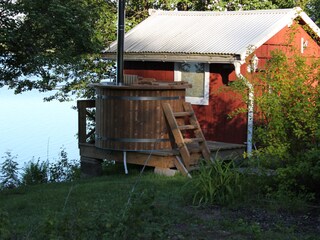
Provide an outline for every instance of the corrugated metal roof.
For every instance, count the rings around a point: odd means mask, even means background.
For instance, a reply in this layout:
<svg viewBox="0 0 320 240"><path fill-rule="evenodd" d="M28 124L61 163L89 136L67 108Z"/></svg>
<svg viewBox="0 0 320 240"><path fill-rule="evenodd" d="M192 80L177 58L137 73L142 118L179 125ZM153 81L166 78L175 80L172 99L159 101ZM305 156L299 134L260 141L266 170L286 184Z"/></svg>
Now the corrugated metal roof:
<svg viewBox="0 0 320 240"><path fill-rule="evenodd" d="M206 55L238 55L243 59L249 47L258 47L279 31L285 26L291 23L299 14L300 9L294 9L263 10L247 11L221 12L202 12L180 11L156 11L149 17L130 31L125 36L125 54L183 54ZM116 41L105 52L116 52ZM316 27L316 32L320 29ZM308 16L303 15L306 19Z"/></svg>

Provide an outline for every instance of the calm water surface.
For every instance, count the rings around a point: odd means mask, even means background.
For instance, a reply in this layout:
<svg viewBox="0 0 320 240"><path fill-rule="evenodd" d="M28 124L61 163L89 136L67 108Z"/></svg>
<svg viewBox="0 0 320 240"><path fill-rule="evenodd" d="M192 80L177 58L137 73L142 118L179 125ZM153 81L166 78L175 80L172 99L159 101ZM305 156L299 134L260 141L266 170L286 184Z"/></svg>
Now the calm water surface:
<svg viewBox="0 0 320 240"><path fill-rule="evenodd" d="M57 101L47 102L42 101L44 97L52 94L50 93L41 93L34 91L16 95L12 91L5 88L0 88L0 163L2 163L6 151L10 151L13 155L17 155L17 161L22 168L24 162L30 161L33 157L36 161L39 157L41 161L49 160L51 162L57 160L61 147L64 147L68 155L69 159L79 159L79 153L77 145L77 111L70 108L76 104L76 101L61 103Z"/></svg>

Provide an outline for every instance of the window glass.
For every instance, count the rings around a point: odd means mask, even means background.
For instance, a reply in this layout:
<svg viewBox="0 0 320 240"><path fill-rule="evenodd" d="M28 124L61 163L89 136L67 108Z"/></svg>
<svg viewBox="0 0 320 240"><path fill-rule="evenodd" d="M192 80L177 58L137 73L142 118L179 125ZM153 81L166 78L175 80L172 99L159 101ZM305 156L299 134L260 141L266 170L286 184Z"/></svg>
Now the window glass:
<svg viewBox="0 0 320 240"><path fill-rule="evenodd" d="M186 95L192 97L204 97L204 79L205 81L204 64L202 63L179 63L179 67L178 68L181 73L181 81L186 81L192 84L192 88L188 88L186 92Z"/></svg>
<svg viewBox="0 0 320 240"><path fill-rule="evenodd" d="M209 68L209 64L205 63L201 63L191 62L184 63L176 62L175 65L175 71L174 75L175 77L175 81L184 81L188 82L192 84L192 88L188 88L186 91L186 101L193 103L191 104L204 105L209 105L209 75L210 77Z"/></svg>

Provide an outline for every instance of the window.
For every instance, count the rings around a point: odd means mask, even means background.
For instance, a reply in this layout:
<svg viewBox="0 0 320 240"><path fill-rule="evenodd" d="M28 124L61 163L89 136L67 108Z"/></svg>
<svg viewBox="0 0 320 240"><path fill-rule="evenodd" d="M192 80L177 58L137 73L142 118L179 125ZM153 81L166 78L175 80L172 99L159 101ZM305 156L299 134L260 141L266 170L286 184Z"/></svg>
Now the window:
<svg viewBox="0 0 320 240"><path fill-rule="evenodd" d="M191 102L189 103L200 105L209 105L209 64L201 63L175 63L175 75L174 77L175 81L185 81L192 84L192 88L186 89L186 101Z"/></svg>

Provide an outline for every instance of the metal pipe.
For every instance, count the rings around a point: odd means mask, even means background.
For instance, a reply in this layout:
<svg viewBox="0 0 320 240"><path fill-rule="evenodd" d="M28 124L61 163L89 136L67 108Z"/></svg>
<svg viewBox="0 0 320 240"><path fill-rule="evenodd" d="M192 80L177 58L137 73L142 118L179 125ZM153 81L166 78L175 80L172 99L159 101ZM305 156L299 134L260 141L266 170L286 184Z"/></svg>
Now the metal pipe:
<svg viewBox="0 0 320 240"><path fill-rule="evenodd" d="M252 138L253 138L254 112L254 90L253 86L241 73L241 63L239 62L234 62L235 70L235 72L238 78L242 79L248 88L249 92L248 95L248 114L247 137L247 152L249 158L252 154L252 148L253 142Z"/></svg>
<svg viewBox="0 0 320 240"><path fill-rule="evenodd" d="M123 58L124 50L124 43L125 23L125 0L119 0L118 3L118 22L117 41L117 85L122 85L123 83L123 78L124 62Z"/></svg>

